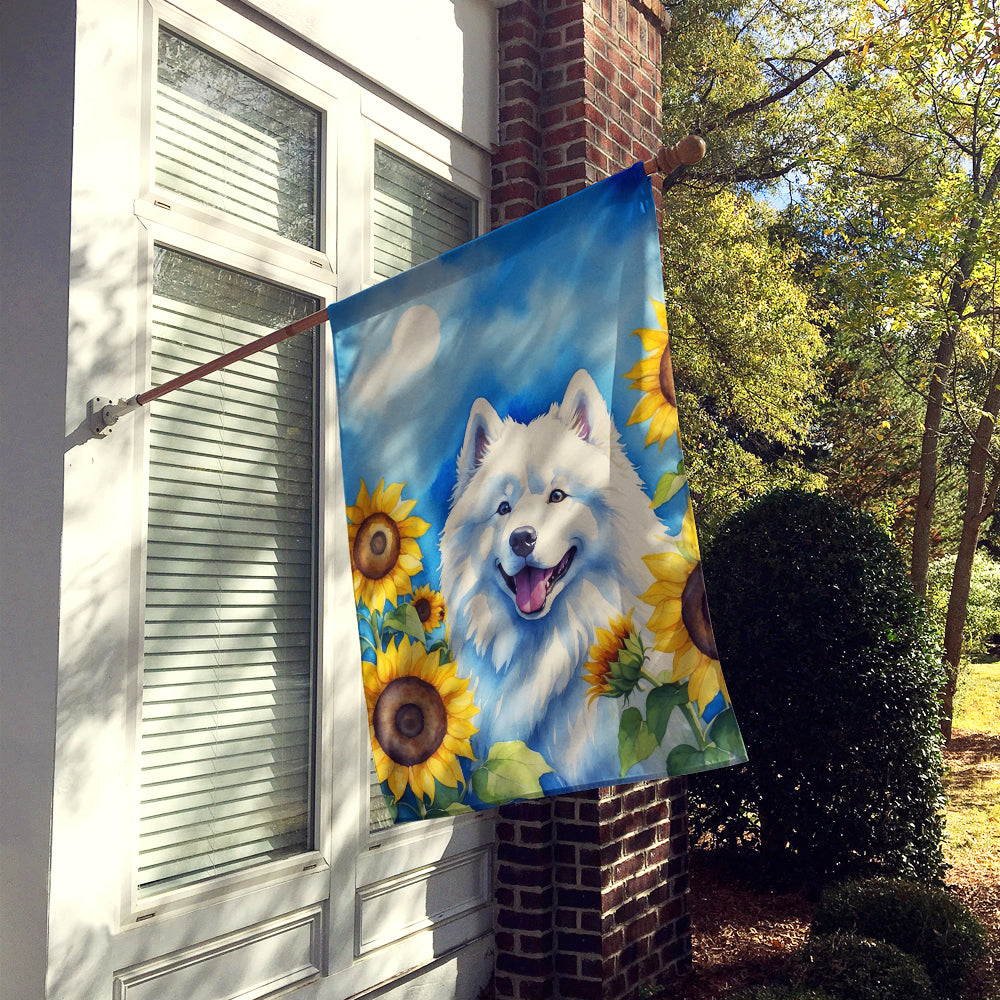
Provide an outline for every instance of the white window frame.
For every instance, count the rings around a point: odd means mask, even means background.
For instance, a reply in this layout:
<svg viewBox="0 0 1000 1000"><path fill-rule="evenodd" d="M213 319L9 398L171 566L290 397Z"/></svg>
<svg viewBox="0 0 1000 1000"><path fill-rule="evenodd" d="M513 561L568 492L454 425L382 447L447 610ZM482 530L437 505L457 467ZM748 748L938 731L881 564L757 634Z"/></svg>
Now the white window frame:
<svg viewBox="0 0 1000 1000"><path fill-rule="evenodd" d="M389 96L372 92L352 73L313 56L228 7L208 0L183 0L183 9L165 0L145 0L143 14L141 75L143 95L141 180L133 211L142 228L138 257L138 341L135 357L136 385L149 385L153 243L289 286L327 303L371 285L371 209L374 190L373 161L376 142L476 198L480 234L488 229L489 154ZM492 812L435 820L369 833L368 760L370 755L347 540L345 502L335 421L336 399L332 342L326 325L317 332L321 421L318 430L318 536L323 568L318 580L314 851L139 899L134 869L138 808L138 744L144 596L149 423L142 409L136 414L132 586L129 637L126 803L130 814L122 840L127 846L112 955L121 982L141 981L147 968L159 969L167 954L263 924L281 914L314 913L324 942L315 959L325 998L346 996L388 981L490 931ZM235 222L175 193L160 194L153 185L152 116L157 31L161 18L164 25L322 111L319 249L305 247ZM453 907L437 908L383 934L370 930L384 900L419 897L425 886L456 877L466 893Z"/></svg>

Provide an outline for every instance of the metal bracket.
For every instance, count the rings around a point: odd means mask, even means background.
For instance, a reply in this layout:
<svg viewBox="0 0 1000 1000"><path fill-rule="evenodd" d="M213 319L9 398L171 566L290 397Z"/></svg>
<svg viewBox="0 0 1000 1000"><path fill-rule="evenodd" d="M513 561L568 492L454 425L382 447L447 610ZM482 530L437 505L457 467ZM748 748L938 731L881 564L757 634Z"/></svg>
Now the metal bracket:
<svg viewBox="0 0 1000 1000"><path fill-rule="evenodd" d="M108 398L98 396L87 401L87 414L89 427L94 437L103 438L109 434L120 416L140 406L135 396L129 399L119 399L117 403Z"/></svg>

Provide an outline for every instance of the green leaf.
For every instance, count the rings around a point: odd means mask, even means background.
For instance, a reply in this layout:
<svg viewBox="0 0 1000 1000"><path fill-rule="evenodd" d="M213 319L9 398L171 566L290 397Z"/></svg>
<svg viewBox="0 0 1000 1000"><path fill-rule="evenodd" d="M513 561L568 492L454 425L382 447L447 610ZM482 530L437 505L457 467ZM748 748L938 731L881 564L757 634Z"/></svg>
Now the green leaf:
<svg viewBox="0 0 1000 1000"><path fill-rule="evenodd" d="M694 773L731 764L732 760L730 754L716 746L711 746L701 751L687 744L675 747L667 757L667 771L670 776L677 776Z"/></svg>
<svg viewBox="0 0 1000 1000"><path fill-rule="evenodd" d="M669 753L666 761L668 774L672 777L687 774L700 769L692 765L700 755L699 751L693 746L683 744L675 747Z"/></svg>
<svg viewBox="0 0 1000 1000"><path fill-rule="evenodd" d="M397 607L385 615L383 622L383 628L390 628L415 640L422 641L425 633L418 613L410 602Z"/></svg>
<svg viewBox="0 0 1000 1000"><path fill-rule="evenodd" d="M747 751L732 708L730 707L717 715L710 726L709 737L718 747L732 754L746 759Z"/></svg>
<svg viewBox="0 0 1000 1000"><path fill-rule="evenodd" d="M654 508L658 507L670 500L686 485L687 481L683 467L683 460L678 464L678 471L664 473L657 484L650 506Z"/></svg>
<svg viewBox="0 0 1000 1000"><path fill-rule="evenodd" d="M622 778L637 763L648 758L660 743L649 730L638 709L633 707L625 710L622 714L619 727L619 755Z"/></svg>
<svg viewBox="0 0 1000 1000"><path fill-rule="evenodd" d="M482 802L488 805L501 805L516 799L540 797L543 793L540 784L540 776L554 772L541 755L527 747L523 741L507 741L493 744L490 748L486 761L471 774L471 786Z"/></svg>
<svg viewBox="0 0 1000 1000"><path fill-rule="evenodd" d="M435 779L433 800L431 804L436 812L445 812L453 805L461 802L465 795L466 789L464 785L453 787L443 784L439 780Z"/></svg>
<svg viewBox="0 0 1000 1000"><path fill-rule="evenodd" d="M646 708L649 729L658 744L662 743L666 730L670 715L675 708L689 700L687 681L678 683L668 683L652 689L647 696Z"/></svg>

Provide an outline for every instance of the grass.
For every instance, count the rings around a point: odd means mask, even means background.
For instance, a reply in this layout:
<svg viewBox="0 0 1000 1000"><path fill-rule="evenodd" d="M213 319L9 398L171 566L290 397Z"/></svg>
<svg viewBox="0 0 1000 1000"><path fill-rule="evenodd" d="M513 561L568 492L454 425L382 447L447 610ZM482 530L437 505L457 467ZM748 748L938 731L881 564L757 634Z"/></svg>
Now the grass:
<svg viewBox="0 0 1000 1000"><path fill-rule="evenodd" d="M974 664L963 676L956 701L953 736L948 751L950 767L947 782L947 832L946 852L950 863L957 867L972 861L995 868L1000 878L1000 711L1000 662Z"/></svg>
<svg viewBox="0 0 1000 1000"><path fill-rule="evenodd" d="M975 663L961 675L956 701L955 726L962 729L1000 737L1000 716L997 711L1000 704L1000 660Z"/></svg>

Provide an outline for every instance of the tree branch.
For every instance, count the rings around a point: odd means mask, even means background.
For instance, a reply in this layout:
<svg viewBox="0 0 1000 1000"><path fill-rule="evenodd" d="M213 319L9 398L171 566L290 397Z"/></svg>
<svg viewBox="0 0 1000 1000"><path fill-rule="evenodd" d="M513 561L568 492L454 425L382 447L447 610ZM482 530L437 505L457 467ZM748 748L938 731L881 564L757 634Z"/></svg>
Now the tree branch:
<svg viewBox="0 0 1000 1000"><path fill-rule="evenodd" d="M757 113L770 105L778 102L793 92L821 72L828 66L848 54L846 50L835 49L808 71L802 75L794 79L781 89L726 113L720 122L702 127L701 134L706 134L739 118Z"/></svg>

